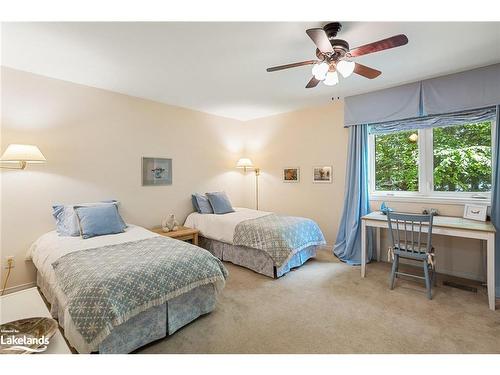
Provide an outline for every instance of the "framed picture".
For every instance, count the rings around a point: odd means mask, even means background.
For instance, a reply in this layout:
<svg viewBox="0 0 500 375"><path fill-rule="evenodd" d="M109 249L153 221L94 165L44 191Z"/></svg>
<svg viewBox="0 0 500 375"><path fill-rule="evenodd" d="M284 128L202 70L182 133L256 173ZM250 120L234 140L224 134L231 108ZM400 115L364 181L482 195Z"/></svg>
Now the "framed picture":
<svg viewBox="0 0 500 375"><path fill-rule="evenodd" d="M331 166L316 166L314 167L313 168L313 183L332 183L333 173L333 167Z"/></svg>
<svg viewBox="0 0 500 375"><path fill-rule="evenodd" d="M142 185L145 186L172 185L172 159L160 158L142 157Z"/></svg>
<svg viewBox="0 0 500 375"><path fill-rule="evenodd" d="M290 183L296 183L300 181L300 168L298 167L287 167L283 168L283 175L282 173L283 182Z"/></svg>
<svg viewBox="0 0 500 375"><path fill-rule="evenodd" d="M486 221L487 213L487 205L469 204L465 204L464 209L464 213L463 217L466 219L469 219L481 221Z"/></svg>

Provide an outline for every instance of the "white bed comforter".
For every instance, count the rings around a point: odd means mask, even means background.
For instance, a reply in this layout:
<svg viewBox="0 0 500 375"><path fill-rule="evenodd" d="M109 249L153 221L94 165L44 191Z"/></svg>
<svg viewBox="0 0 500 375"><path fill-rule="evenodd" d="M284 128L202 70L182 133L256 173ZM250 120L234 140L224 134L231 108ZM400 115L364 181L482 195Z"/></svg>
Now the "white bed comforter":
<svg viewBox="0 0 500 375"><path fill-rule="evenodd" d="M61 236L54 230L43 235L34 242L27 253L27 259L31 259L44 280L45 286L49 295L46 296L50 303L53 303L53 292L55 289L55 273L52 265L56 260L65 255L76 251L139 240L158 236L158 235L142 227L129 224L124 233L100 236L87 239L83 239L80 237L73 237Z"/></svg>
<svg viewBox="0 0 500 375"><path fill-rule="evenodd" d="M235 212L224 214L200 214L196 212L190 214L187 218L184 225L187 227L198 229L203 237L231 244L233 244L233 242L235 227L241 222L245 220L257 218L272 214L271 212L260 211L246 208L235 208Z"/></svg>

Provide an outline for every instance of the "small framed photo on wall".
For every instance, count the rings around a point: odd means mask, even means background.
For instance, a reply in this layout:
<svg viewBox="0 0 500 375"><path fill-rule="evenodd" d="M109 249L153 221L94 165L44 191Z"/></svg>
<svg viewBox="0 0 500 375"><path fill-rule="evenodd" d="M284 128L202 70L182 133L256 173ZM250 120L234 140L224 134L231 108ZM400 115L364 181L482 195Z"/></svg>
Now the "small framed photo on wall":
<svg viewBox="0 0 500 375"><path fill-rule="evenodd" d="M172 159L164 158L160 158L142 157L142 186L149 186L168 185L172 185Z"/></svg>
<svg viewBox="0 0 500 375"><path fill-rule="evenodd" d="M316 166L314 167L313 168L313 183L332 183L333 179L333 167L331 166Z"/></svg>
<svg viewBox="0 0 500 375"><path fill-rule="evenodd" d="M464 213L463 217L466 219L470 219L480 221L486 221L487 213L487 205L471 204L465 204L464 209Z"/></svg>
<svg viewBox="0 0 500 375"><path fill-rule="evenodd" d="M282 174L283 182L290 183L298 183L300 180L300 168L298 167L284 167L283 170Z"/></svg>

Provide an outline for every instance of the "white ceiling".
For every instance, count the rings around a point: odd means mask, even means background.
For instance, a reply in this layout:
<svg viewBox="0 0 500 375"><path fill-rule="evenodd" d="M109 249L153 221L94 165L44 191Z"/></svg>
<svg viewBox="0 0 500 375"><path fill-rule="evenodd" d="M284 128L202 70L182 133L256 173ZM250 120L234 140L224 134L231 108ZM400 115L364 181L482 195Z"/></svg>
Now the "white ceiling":
<svg viewBox="0 0 500 375"><path fill-rule="evenodd" d="M315 48L305 32L306 28L321 27L322 23L134 23L2 23L2 65L43 75L232 118L246 120L289 111L303 107L326 104L334 97L342 97L375 90L404 83L500 62L500 23L397 23L345 22L339 37L346 40L354 47L401 33L408 35L409 44L402 47L357 58L358 62L382 70L382 75L373 81L354 75L331 88L321 84L315 89L303 88L310 78L310 67L301 67L267 74L266 67L314 58Z"/></svg>

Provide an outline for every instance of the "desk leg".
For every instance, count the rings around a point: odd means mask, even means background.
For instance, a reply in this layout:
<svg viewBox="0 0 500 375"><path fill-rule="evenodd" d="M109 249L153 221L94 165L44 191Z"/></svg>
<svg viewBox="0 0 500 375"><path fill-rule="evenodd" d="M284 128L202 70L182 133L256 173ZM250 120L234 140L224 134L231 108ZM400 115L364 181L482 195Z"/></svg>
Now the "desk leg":
<svg viewBox="0 0 500 375"><path fill-rule="evenodd" d="M361 233L361 277L363 278L365 277L366 267L366 255L367 257L366 250L366 224L364 220L362 220Z"/></svg>
<svg viewBox="0 0 500 375"><path fill-rule="evenodd" d="M376 230L376 245L377 262L380 262L381 260L381 232L380 227L377 227Z"/></svg>
<svg viewBox="0 0 500 375"><path fill-rule="evenodd" d="M193 242L192 240L193 245L199 246L198 245L198 233L195 233L193 236Z"/></svg>
<svg viewBox="0 0 500 375"><path fill-rule="evenodd" d="M489 306L490 310L495 310L495 266L495 234L490 234L486 240L487 244L487 286L488 298Z"/></svg>

